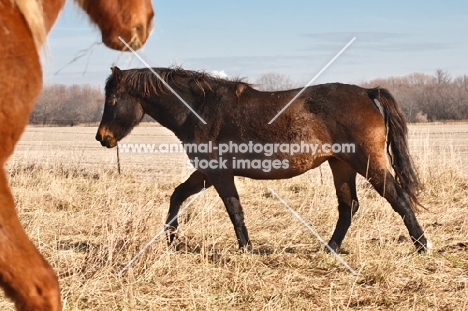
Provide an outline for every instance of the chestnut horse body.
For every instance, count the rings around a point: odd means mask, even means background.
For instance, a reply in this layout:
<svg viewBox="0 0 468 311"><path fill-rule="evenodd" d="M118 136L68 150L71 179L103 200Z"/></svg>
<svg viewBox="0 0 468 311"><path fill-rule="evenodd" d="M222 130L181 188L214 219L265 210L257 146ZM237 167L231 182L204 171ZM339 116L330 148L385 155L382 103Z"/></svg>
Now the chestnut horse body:
<svg viewBox="0 0 468 311"><path fill-rule="evenodd" d="M171 197L167 223L170 244L176 239L177 217L180 206L187 198L203 189L213 185L223 201L232 222L240 248L252 248L244 221L244 216L234 181L234 176L243 176L256 179L282 179L299 175L328 161L332 171L338 204L339 218L334 232L329 242L330 247L337 250L340 246L359 206L356 191L356 173L364 176L402 218L417 250L421 252L427 249L427 241L413 211L419 203L417 197L419 182L408 151L406 122L398 104L386 89L365 89L357 86L334 83L309 87L270 125L269 121L300 91L261 92L240 81L230 81L211 77L207 73L165 68L121 70L115 67L106 84L106 99L103 116L96 137L101 144L109 148L113 147L139 123L145 113L172 131L183 143L188 156L196 169L188 179L176 188ZM304 145L328 147L320 152L313 152L305 148L299 152L296 147ZM388 169L386 142L390 151L394 177ZM165 85L170 86L191 108L186 107ZM290 149L271 151L274 144L290 146ZM329 147L335 145L352 147L345 152ZM201 146L204 150L196 150L195 145ZM154 72L166 82L161 82Z"/></svg>
<svg viewBox="0 0 468 311"><path fill-rule="evenodd" d="M8 297L12 298L18 310L61 310L60 294L57 275L28 238L18 219L15 209L13 197L9 188L4 166L9 156L13 153L14 147L27 124L29 115L42 87L42 73L39 55L39 50L44 42L47 34L53 25L65 0L0 0L0 88L1 92L0 101L0 284ZM150 0L118 0L114 1L104 0L95 1L89 0L76 1L88 14L91 20L97 24L101 30L104 43L110 48L122 50L126 48L118 38L119 35L134 48L139 48L145 43L152 26L154 14Z"/></svg>

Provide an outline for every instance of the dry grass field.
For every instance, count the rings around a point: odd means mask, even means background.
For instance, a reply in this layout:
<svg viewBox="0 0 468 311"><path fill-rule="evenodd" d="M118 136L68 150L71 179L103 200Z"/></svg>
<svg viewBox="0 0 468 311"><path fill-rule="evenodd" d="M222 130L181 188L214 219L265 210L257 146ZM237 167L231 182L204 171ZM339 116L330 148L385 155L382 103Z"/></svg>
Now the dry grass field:
<svg viewBox="0 0 468 311"><path fill-rule="evenodd" d="M337 220L336 201L330 172L326 165L293 179L274 181L257 181L241 178L236 180L246 216L246 222L253 245L253 253L238 253L233 227L220 199L211 187L196 199L182 215L179 234L187 247L178 251L168 248L163 234L119 277L118 272L145 244L161 231L166 217L170 196L174 188L189 175L184 154L120 154L121 174L116 173L116 150L102 148L94 139L96 127L48 128L28 128L7 166L20 218L29 235L59 275L65 310L468 310L468 138L468 123L447 125L410 125L410 142L412 153L425 188L421 198L427 209L416 214L434 248L432 254L420 255L416 253L401 219L362 177L358 179L359 210L343 243L342 257L359 273L355 277L332 255L326 253L317 239L267 189L272 188L312 226L325 240L329 238ZM175 137L162 127L138 127L125 141L137 143L152 143L175 142ZM0 296L0 310L12 310L12 304Z"/></svg>

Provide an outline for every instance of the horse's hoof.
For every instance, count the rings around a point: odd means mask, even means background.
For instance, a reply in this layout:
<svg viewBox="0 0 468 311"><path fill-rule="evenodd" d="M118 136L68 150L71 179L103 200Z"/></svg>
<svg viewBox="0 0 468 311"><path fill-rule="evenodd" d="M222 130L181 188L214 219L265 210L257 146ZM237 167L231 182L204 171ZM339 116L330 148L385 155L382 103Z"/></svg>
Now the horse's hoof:
<svg viewBox="0 0 468 311"><path fill-rule="evenodd" d="M191 247L189 246L187 242L180 240L182 239L176 238L170 243L168 243L168 249L175 252L187 252L191 251Z"/></svg>
<svg viewBox="0 0 468 311"><path fill-rule="evenodd" d="M175 245L175 250L178 252L186 252L190 251L190 248L188 244L184 242L180 241L176 241L179 242Z"/></svg>
<svg viewBox="0 0 468 311"><path fill-rule="evenodd" d="M166 226L165 229L167 243L170 248L173 245L178 243L177 240L178 242L177 228L172 226Z"/></svg>
<svg viewBox="0 0 468 311"><path fill-rule="evenodd" d="M417 246L417 252L420 254L432 254L433 248L433 246L431 242L429 241L428 240L426 246L422 245Z"/></svg>
<svg viewBox="0 0 468 311"><path fill-rule="evenodd" d="M340 248L340 247L335 241L331 241L328 243L328 247L325 247L325 252L328 253L332 253L332 251L336 253L338 253Z"/></svg>
<svg viewBox="0 0 468 311"><path fill-rule="evenodd" d="M241 251L243 253L252 253L252 245L250 244L246 244L248 245L242 246L239 247L239 251Z"/></svg>

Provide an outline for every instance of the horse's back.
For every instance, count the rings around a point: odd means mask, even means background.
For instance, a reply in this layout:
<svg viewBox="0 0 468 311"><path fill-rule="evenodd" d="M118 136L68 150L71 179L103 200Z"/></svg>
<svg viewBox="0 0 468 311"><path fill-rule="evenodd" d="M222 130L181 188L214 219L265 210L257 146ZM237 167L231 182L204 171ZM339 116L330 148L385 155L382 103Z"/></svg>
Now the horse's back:
<svg viewBox="0 0 468 311"><path fill-rule="evenodd" d="M372 114L378 111L368 94L368 90L356 85L336 83L327 83L329 84L324 84L308 87L306 95L304 97L304 105L311 113L325 117L336 116L344 117L350 113L359 117L357 112L359 111Z"/></svg>
<svg viewBox="0 0 468 311"><path fill-rule="evenodd" d="M367 139L370 134L374 136L377 132L381 133L385 128L385 124L383 116L377 105L369 95L369 90L355 85L335 83L329 83L310 87L304 100L304 112L312 114L321 121L321 125L325 127L330 136L340 140L355 140L360 138Z"/></svg>

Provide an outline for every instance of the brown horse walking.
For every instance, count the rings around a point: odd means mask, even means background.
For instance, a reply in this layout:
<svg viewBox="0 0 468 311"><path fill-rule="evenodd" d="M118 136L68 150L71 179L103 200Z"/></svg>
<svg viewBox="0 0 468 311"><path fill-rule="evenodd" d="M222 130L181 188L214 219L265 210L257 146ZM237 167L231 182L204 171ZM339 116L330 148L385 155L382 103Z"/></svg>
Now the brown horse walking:
<svg viewBox="0 0 468 311"><path fill-rule="evenodd" d="M408 150L407 137L407 126L401 110L389 92L382 88L366 89L357 86L334 83L308 87L272 124L267 123L300 91L261 92L242 82L219 79L202 72L187 71L179 68L172 69L154 68L155 72L198 114L196 115L187 107L148 69L121 70L114 67L105 87L106 97L103 116L96 137L105 147L113 147L139 123L145 113L172 131L180 139L196 169L188 179L177 187L171 196L167 227L170 244L176 238L177 218L172 224L168 222L176 216L183 201L203 188L213 185L224 203L233 225L240 248L252 248L244 220L244 216L234 181L234 176L243 176L256 179L282 179L299 175L328 161L332 171L338 202L339 218L334 232L328 245L335 250L339 248L359 206L356 191L356 173L364 176L402 218L417 250L422 253L427 247L427 241L412 209L418 205L417 195L419 184ZM305 145L323 146L319 153L306 150ZM395 176L388 169L386 142ZM344 152L334 146L346 146L353 147ZM305 149L298 151L298 146Z"/></svg>
<svg viewBox="0 0 468 311"><path fill-rule="evenodd" d="M4 167L5 162L12 153L16 144L28 121L29 115L42 86L42 72L38 53L65 0L0 0L0 166L0 284L8 297L12 298L18 310L61 310L60 293L56 274L28 238L18 219L15 209L13 197L9 188ZM110 48L123 50L126 48L118 38L120 36L136 49L144 44L152 27L154 13L150 0L78 0L77 3L87 12L91 20L101 28L103 42Z"/></svg>

